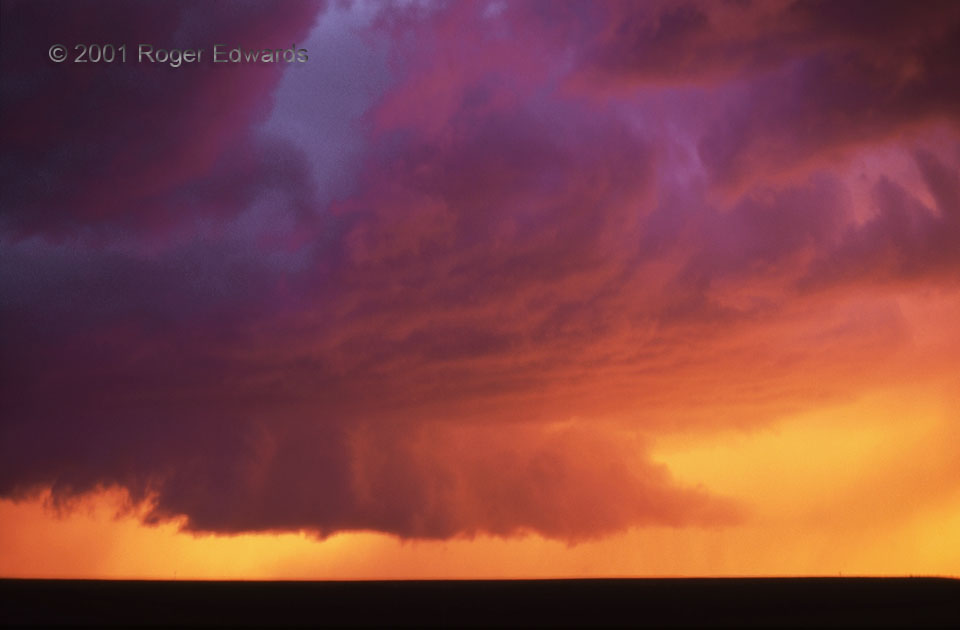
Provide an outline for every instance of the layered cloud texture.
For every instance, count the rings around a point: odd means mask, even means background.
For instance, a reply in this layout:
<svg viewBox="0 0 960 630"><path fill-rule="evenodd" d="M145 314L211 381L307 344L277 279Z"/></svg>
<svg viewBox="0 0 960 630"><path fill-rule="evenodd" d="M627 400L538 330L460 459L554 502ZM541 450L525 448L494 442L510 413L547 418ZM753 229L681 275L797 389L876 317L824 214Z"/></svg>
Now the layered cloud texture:
<svg viewBox="0 0 960 630"><path fill-rule="evenodd" d="M479 2L371 4L264 3L3 2L0 222L0 496L20 499L48 489L57 500L117 486L148 506L147 523L180 518L188 530L213 533L372 530L414 538L533 533L578 542L639 526L723 526L749 519L752 507L711 489L711 479L683 483L649 453L660 436L758 430L784 416L894 382L956 372L957 325L944 319L919 327L903 308L919 297L947 305L960 287L960 8L957 2ZM181 66L53 64L45 54L50 43L147 42L159 47L307 48L307 63Z"/></svg>

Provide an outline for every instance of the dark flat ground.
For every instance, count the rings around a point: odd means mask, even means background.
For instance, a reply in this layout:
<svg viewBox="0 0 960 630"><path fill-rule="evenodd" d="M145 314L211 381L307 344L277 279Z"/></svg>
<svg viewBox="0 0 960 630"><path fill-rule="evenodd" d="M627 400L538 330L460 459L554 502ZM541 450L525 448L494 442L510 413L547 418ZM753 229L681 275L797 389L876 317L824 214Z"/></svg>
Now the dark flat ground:
<svg viewBox="0 0 960 630"><path fill-rule="evenodd" d="M625 579L472 581L275 582L127 581L73 580L0 580L0 625L210 625L282 627L310 625L439 626L737 626L815 626L960 627L960 580L933 578L728 578L720 579Z"/></svg>

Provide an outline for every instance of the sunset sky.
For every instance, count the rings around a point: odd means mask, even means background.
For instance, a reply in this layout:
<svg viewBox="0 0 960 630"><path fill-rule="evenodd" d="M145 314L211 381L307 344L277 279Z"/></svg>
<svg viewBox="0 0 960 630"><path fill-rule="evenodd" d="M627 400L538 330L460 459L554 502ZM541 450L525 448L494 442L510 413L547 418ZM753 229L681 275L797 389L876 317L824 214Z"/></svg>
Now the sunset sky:
<svg viewBox="0 0 960 630"><path fill-rule="evenodd" d="M323 579L338 578L960 574L960 2L643 1L63 2L2 0L0 138L0 577ZM233 49L305 49L307 61L212 63L214 45ZM137 59L140 43L163 49L205 49L200 61L176 66ZM76 63L75 44L127 44L126 62ZM68 47L65 62L50 60L54 43Z"/></svg>

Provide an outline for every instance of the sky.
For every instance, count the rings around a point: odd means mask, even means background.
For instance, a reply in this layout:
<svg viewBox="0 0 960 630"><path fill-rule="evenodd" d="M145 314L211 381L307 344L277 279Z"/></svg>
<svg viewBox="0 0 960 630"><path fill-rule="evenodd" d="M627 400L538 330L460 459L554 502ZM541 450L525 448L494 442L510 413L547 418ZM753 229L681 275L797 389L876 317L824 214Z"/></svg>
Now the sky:
<svg viewBox="0 0 960 630"><path fill-rule="evenodd" d="M2 0L0 71L0 577L315 579L745 575L960 575L960 2L415 1L80 3ZM213 63L214 46L241 51L304 49L306 59ZM124 60L77 63L78 44L127 44ZM141 58L140 47L203 51L200 60L177 65ZM53 44L66 46L66 60L53 61Z"/></svg>

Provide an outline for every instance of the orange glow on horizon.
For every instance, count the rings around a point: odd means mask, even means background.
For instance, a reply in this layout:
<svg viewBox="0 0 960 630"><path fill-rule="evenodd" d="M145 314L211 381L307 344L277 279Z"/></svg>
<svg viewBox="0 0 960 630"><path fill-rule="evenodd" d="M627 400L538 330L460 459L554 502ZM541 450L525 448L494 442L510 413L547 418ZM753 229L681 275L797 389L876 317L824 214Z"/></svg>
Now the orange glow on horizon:
<svg viewBox="0 0 960 630"><path fill-rule="evenodd" d="M481 537L435 541L407 540L371 532L341 533L321 541L302 533L199 536L179 531L176 522L144 527L133 514L116 516L123 497L112 491L82 500L61 518L39 498L19 503L0 501L0 574L9 577L81 577L172 579L362 579L785 575L956 575L960 560L960 489L956 488L957 466L951 450L959 436L949 421L949 384L875 393L854 401L800 413L757 432L730 430L710 436L683 435L658 440L653 454L680 480L741 501L748 509L744 523L730 526L673 528L667 527L636 528L620 534L572 545L534 535L511 538Z"/></svg>

